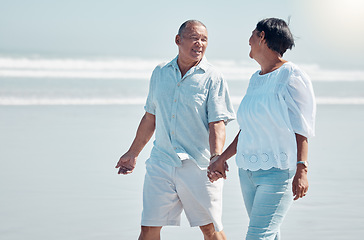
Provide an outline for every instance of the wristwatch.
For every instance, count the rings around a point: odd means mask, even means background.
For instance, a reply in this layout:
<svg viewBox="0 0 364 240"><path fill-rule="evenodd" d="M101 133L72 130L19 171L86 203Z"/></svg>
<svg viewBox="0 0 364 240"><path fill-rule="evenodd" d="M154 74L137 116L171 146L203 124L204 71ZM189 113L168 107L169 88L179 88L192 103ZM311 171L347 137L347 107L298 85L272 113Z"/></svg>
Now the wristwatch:
<svg viewBox="0 0 364 240"><path fill-rule="evenodd" d="M308 165L308 161L299 161L298 160L297 165L299 164L303 164L307 169Z"/></svg>
<svg viewBox="0 0 364 240"><path fill-rule="evenodd" d="M215 157L221 155L217 153L215 153L210 156L210 160L211 160Z"/></svg>

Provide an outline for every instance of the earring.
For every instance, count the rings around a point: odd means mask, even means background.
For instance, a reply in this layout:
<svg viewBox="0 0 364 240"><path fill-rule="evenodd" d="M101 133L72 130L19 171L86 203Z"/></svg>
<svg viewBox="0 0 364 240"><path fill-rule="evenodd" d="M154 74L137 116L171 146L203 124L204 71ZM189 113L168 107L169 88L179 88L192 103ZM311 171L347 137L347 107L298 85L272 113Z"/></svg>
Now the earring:
<svg viewBox="0 0 364 240"><path fill-rule="evenodd" d="M261 40L259 43L259 47L261 44Z"/></svg>

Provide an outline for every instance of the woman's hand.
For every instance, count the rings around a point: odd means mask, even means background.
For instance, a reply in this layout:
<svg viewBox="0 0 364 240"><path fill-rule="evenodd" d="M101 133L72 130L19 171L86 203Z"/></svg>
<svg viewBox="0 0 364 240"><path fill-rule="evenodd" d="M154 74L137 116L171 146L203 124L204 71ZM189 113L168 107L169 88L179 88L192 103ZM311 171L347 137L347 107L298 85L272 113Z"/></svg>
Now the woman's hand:
<svg viewBox="0 0 364 240"><path fill-rule="evenodd" d="M294 200L296 200L305 196L308 190L309 184L308 185L307 172L307 167L301 164L298 164L297 166L297 170L292 183L292 190L294 198Z"/></svg>
<svg viewBox="0 0 364 240"><path fill-rule="evenodd" d="M297 168L295 176L292 183L292 188L294 199L295 200L296 200L305 196L308 190L307 168L308 167L303 164L297 164ZM297 161L307 161L308 151L308 144L307 137L304 136L296 133L295 136L296 136L297 150Z"/></svg>

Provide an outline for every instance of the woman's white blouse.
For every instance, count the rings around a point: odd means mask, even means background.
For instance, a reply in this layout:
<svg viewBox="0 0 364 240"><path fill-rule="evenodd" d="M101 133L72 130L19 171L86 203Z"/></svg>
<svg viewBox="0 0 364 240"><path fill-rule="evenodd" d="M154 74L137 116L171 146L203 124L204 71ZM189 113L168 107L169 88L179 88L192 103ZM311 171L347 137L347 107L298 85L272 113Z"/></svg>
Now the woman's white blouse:
<svg viewBox="0 0 364 240"><path fill-rule="evenodd" d="M297 147L295 133L302 135L308 138L314 136L315 132L315 125L316 105L312 86L309 76L292 63L287 62L278 69L270 73L263 75L259 75L260 70L253 74L250 80L247 91L239 107L237 114L237 118L241 131L239 135L238 140L236 160L238 167L255 171L261 169L267 170L273 167L284 169L295 169L297 160Z"/></svg>

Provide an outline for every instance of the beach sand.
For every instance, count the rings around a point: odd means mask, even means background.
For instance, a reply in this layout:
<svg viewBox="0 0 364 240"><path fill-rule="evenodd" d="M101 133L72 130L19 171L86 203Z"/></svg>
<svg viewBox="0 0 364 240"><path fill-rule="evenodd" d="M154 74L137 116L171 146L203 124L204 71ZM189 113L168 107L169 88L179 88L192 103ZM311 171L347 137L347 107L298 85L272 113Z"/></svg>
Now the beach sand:
<svg viewBox="0 0 364 240"><path fill-rule="evenodd" d="M64 240L94 240L137 239L139 232L142 207L142 187L145 170L144 162L148 157L152 144L152 140L140 155L136 170L131 175L125 176L118 175L114 167L119 158L129 147L144 111L142 105L109 105L104 106L0 106L0 193L0 238L5 240L37 240L41 239ZM282 226L282 238L299 240L308 239L361 239L364 234L364 194L362 190L364 179L361 168L362 162L364 105L319 105L317 117L317 136L310 141L309 156L310 163L309 174L310 188L308 194L305 198L294 203ZM243 239L248 225L248 220L243 203L234 159L230 159L229 178L225 181L223 222L228 239ZM199 228L190 228L184 216L181 227L165 227L162 231L162 239L202 239ZM227 145L232 141L238 130L236 120L227 126Z"/></svg>

